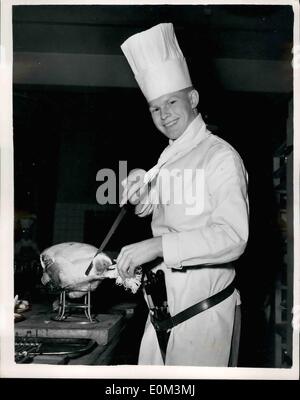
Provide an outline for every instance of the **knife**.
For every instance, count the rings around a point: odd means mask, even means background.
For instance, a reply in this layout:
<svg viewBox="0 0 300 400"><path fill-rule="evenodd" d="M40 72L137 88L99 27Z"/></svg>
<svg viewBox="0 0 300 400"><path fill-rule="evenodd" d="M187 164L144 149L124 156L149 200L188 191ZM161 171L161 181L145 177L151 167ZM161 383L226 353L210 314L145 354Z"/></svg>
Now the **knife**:
<svg viewBox="0 0 300 400"><path fill-rule="evenodd" d="M98 254L102 252L112 236L115 231L120 223L127 212L127 210L131 208L131 204L124 204L116 218L111 227L100 246L95 255L93 258L94 259ZM93 266L93 259L85 272L85 275L88 276Z"/></svg>

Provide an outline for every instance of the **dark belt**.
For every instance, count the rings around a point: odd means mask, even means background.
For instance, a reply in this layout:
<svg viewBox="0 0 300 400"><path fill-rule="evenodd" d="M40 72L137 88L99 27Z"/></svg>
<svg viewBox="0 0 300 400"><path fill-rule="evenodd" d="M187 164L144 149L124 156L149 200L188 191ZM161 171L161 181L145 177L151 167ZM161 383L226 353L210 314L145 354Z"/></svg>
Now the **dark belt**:
<svg viewBox="0 0 300 400"><path fill-rule="evenodd" d="M227 287L218 293L206 299L201 301L179 313L172 317L172 316L166 319L162 320L158 320L151 314L151 320L154 327L157 331L166 331L170 329L196 315L214 306L223 301L227 298L234 292L235 288L235 284L234 279Z"/></svg>

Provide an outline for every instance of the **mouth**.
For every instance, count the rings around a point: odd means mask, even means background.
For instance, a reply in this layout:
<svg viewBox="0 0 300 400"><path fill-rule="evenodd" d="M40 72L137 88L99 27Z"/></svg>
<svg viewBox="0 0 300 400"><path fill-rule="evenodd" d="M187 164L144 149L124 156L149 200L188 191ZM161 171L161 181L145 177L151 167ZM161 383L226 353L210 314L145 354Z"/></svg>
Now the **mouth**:
<svg viewBox="0 0 300 400"><path fill-rule="evenodd" d="M164 127L167 128L173 127L173 126L177 124L178 120L178 119L174 120L173 120L166 123L164 123Z"/></svg>

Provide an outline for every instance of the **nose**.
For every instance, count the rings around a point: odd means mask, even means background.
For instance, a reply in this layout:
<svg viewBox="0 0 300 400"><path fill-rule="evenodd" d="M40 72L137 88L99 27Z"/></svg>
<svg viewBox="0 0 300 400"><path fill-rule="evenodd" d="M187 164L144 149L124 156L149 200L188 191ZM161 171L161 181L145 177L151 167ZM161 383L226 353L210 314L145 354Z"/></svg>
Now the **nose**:
<svg viewBox="0 0 300 400"><path fill-rule="evenodd" d="M162 107L161 106L160 115L162 120L165 120L169 115L170 117L170 112L169 107L170 106L166 105Z"/></svg>

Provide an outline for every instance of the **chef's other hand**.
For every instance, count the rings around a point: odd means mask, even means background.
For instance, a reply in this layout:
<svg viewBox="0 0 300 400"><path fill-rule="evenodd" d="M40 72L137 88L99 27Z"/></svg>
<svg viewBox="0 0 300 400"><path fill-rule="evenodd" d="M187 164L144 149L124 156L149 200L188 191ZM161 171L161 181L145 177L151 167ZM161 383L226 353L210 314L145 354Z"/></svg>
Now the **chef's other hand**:
<svg viewBox="0 0 300 400"><path fill-rule="evenodd" d="M134 205L138 204L142 195L144 194L147 189L147 185L144 185L144 178L146 171L142 169L135 169L129 172L128 177L121 182L123 189L122 198L120 202L120 206L122 206L128 201Z"/></svg>
<svg viewBox="0 0 300 400"><path fill-rule="evenodd" d="M154 238L148 239L140 242L125 246L121 250L116 261L118 271L122 279L134 277L135 268L152 260L158 257L163 257L162 242L162 237L156 237Z"/></svg>

